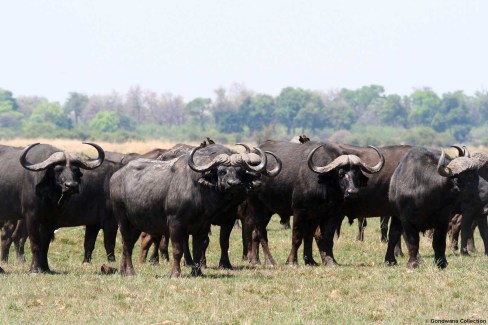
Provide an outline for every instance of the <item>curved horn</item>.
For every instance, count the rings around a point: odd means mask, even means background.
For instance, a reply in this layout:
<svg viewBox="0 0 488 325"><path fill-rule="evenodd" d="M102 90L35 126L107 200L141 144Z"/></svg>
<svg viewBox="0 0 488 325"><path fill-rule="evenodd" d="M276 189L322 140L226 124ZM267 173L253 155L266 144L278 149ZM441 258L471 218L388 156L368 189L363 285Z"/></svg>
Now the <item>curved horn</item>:
<svg viewBox="0 0 488 325"><path fill-rule="evenodd" d="M193 171L202 173L207 171L213 168L217 165L224 162L228 162L229 160L229 156L225 154L221 154L217 156L209 163L205 165L199 167L194 163L193 158L194 155L197 150L201 149L201 147L196 147L192 149L191 148L188 159L188 164L189 166Z"/></svg>
<svg viewBox="0 0 488 325"><path fill-rule="evenodd" d="M465 155L465 150L462 148L458 146L454 145L453 145L450 147L457 149L458 153L458 157L464 157Z"/></svg>
<svg viewBox="0 0 488 325"><path fill-rule="evenodd" d="M240 143L236 143L236 145L239 145L245 148L246 152L246 153L250 153L251 151L249 147L250 146L245 145L247 144Z"/></svg>
<svg viewBox="0 0 488 325"><path fill-rule="evenodd" d="M100 166L103 162L105 158L105 153L103 149L98 145L94 143L83 142L83 144L85 144L89 145L93 147L97 150L98 154L98 158L89 160L82 159L78 157L75 158L72 163L83 169L90 170L94 169Z"/></svg>
<svg viewBox="0 0 488 325"><path fill-rule="evenodd" d="M438 163L437 168L439 175L443 176L444 177L448 177L452 176L452 171L448 167L444 166L445 162L445 153L443 149L441 149L441 155Z"/></svg>
<svg viewBox="0 0 488 325"><path fill-rule="evenodd" d="M282 162L280 158L275 154L274 153L269 151L265 151L265 153L272 155L275 158L277 165L275 168L269 171L265 169L262 173L267 176L269 177L273 177L277 176L280 172L282 168Z"/></svg>
<svg viewBox="0 0 488 325"><path fill-rule="evenodd" d="M369 147L376 151L379 156L380 160L376 165L371 167L366 165L361 159L360 162L361 170L363 170L365 172L372 174L376 173L380 171L384 165L385 161L385 159L384 157L376 147L370 145Z"/></svg>
<svg viewBox="0 0 488 325"><path fill-rule="evenodd" d="M253 148L257 151L260 158L260 162L257 166L253 166L248 163L249 159L245 159L245 158L247 154L243 154L242 157L242 161L245 169L252 172L260 173L264 171L266 167L267 163L267 157L264 151L258 147ZM241 144L239 144L246 148L246 150L250 148L245 145Z"/></svg>
<svg viewBox="0 0 488 325"><path fill-rule="evenodd" d="M40 171L44 170L57 163L66 161L65 152L55 152L48 158L42 162L36 164L32 164L28 162L26 158L27 154L31 149L40 143L34 143L23 149L22 153L19 160L22 167L28 170L33 171Z"/></svg>
<svg viewBox="0 0 488 325"><path fill-rule="evenodd" d="M464 146L462 147L464 152L464 156L469 158L471 157L470 153L467 148L468 147Z"/></svg>
<svg viewBox="0 0 488 325"><path fill-rule="evenodd" d="M320 145L315 148L308 154L307 161L309 167L312 171L316 173L321 174L327 173L341 165L348 162L346 161L348 157L344 155L338 157L333 161L327 165L322 167L318 167L313 164L313 157L315 153L319 148L323 146L324 145Z"/></svg>

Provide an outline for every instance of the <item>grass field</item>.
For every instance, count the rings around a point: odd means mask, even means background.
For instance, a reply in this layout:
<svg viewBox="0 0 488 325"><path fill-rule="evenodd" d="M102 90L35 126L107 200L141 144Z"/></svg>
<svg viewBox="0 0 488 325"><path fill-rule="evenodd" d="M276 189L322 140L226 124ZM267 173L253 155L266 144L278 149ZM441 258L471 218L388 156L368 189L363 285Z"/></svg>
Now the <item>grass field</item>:
<svg viewBox="0 0 488 325"><path fill-rule="evenodd" d="M448 251L449 268L441 271L432 265L432 250L428 238L421 238L421 253L424 262L418 270L407 270L405 266L406 258L399 258L399 266L389 267L382 264L386 245L379 241L379 219L371 219L366 230L365 242L355 242L356 226L343 225L343 232L335 247L336 256L341 266L332 268L300 266L294 269L284 265L290 246L290 230L282 230L275 216L269 227L270 246L279 266L274 268L264 266L252 267L240 260L241 252L240 230L232 232L230 255L236 270L228 271L216 269L219 257L218 228L213 226L208 257L209 268L204 270L205 278L190 278L188 268L184 268L182 279L169 279L170 265L165 263L158 266L138 264L139 245L135 250L134 259L137 275L128 279L119 275L102 275L99 268L106 261L102 241L98 239L92 265L82 265L83 228L64 228L58 232L49 252L50 267L56 274L28 274L28 265L17 265L11 256L12 263L1 265L8 272L1 276L2 284L0 291L0 324L186 324L190 323L205 324L343 324L366 323L403 324L431 323L431 319L488 319L488 258L479 253L466 257L457 256ZM117 259L120 260L120 237L117 247ZM482 250L481 240L476 236L478 247Z"/></svg>
<svg viewBox="0 0 488 325"><path fill-rule="evenodd" d="M428 238L421 238L422 266L417 270L409 270L405 268L406 258L399 258L399 266L387 267L383 263L386 244L380 243L379 219L371 219L368 224L365 242L355 242L356 226L343 225L341 237L336 241L335 254L341 266L332 268L300 266L293 268L284 265L291 243L291 230L281 230L277 217L273 219L269 227L270 247L279 266L272 268L265 266L252 267L240 260L242 247L239 230L234 230L231 239L230 255L235 271L217 270L219 256L218 237L219 229L213 226L208 256L208 269L204 270L205 278L193 278L189 276L190 270L185 268L181 279L169 279L170 265L138 265L139 245L135 248L134 259L137 275L128 279L117 275L102 275L99 268L105 261L103 243L98 239L92 265L82 265L83 249L83 227L63 228L58 232L49 252L50 267L56 274L28 274L29 265L17 265L11 252L11 264L1 264L7 273L0 276L0 324L241 324L344 324L367 323L402 324L433 323L437 320L488 319L488 258L479 252L468 257L457 256L448 250L449 268L441 271L432 265L433 252ZM118 144L98 143L106 150L124 152L146 152L156 147L167 148L174 144L168 142L154 141ZM24 146L33 142L49 143L69 151L84 151L89 147L76 140L26 139L1 142L9 145ZM483 251L482 243L477 233L476 238L479 250ZM120 236L115 257L120 260ZM26 247L27 257L30 263L30 249Z"/></svg>

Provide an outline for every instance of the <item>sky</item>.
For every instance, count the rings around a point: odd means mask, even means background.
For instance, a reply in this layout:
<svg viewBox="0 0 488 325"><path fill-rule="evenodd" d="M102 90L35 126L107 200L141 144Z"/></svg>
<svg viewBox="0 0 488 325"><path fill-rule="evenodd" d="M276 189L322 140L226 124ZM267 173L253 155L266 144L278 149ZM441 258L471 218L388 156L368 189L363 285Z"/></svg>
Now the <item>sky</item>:
<svg viewBox="0 0 488 325"><path fill-rule="evenodd" d="M387 93L406 95L419 88L429 87L439 94L462 89L468 95L488 89L488 1L430 0L398 0L340 1L318 0L301 1L277 0L224 0L186 1L142 0L136 1L116 0L15 0L0 3L0 87L12 91L15 97L37 95L63 103L72 91L89 95L110 94L113 90L124 94L134 85L146 90L183 96L186 101L199 97L213 98L215 89L238 83L255 92L277 96L282 89L289 86L324 91L345 88L354 89L373 84L382 85Z"/></svg>

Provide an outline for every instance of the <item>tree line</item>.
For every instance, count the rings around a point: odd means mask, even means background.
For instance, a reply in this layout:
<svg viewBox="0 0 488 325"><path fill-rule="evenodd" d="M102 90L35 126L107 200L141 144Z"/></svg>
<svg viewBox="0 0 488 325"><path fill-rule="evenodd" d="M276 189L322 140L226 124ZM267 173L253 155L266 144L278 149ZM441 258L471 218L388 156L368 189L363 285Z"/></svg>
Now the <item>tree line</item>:
<svg viewBox="0 0 488 325"><path fill-rule="evenodd" d="M469 97L460 90L439 95L430 88L415 89L408 95L386 94L383 86L371 85L352 90L344 88L339 90L315 91L293 87L285 88L276 96L254 92L239 84L235 84L230 87L215 89L214 98L197 97L187 102L180 96L143 89L138 86L131 87L125 95L115 92L103 95L89 95L72 91L64 103L52 102L41 96L16 96L9 90L0 88L0 138L28 137L71 138L113 141L126 141L132 139L161 139L177 141L196 141L208 136L222 143L230 143L247 140L259 142L268 139L289 139L298 134L307 134L310 138L345 142L358 145L372 144L379 145L405 143L419 145L449 145L455 143L462 143L474 145L488 145L488 91L479 91Z"/></svg>

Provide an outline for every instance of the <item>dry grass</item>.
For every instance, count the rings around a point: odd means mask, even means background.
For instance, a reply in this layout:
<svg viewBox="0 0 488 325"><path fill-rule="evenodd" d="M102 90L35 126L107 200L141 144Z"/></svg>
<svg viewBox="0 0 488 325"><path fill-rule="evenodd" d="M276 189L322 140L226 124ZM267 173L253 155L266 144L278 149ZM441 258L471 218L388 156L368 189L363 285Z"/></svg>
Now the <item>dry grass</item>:
<svg viewBox="0 0 488 325"><path fill-rule="evenodd" d="M148 141L131 141L123 143L113 143L100 141L96 141L104 150L125 153L129 153L133 152L138 153L144 153L156 148L167 148L171 147L176 143L169 141L165 141L152 140ZM34 143L39 143L50 144L61 149L76 152L83 152L86 150L92 150L86 145L82 144L82 140L60 139L48 139L39 138L35 139L21 139L3 140L0 142L4 145L17 146L22 147ZM188 143L191 144L198 145L198 143Z"/></svg>

